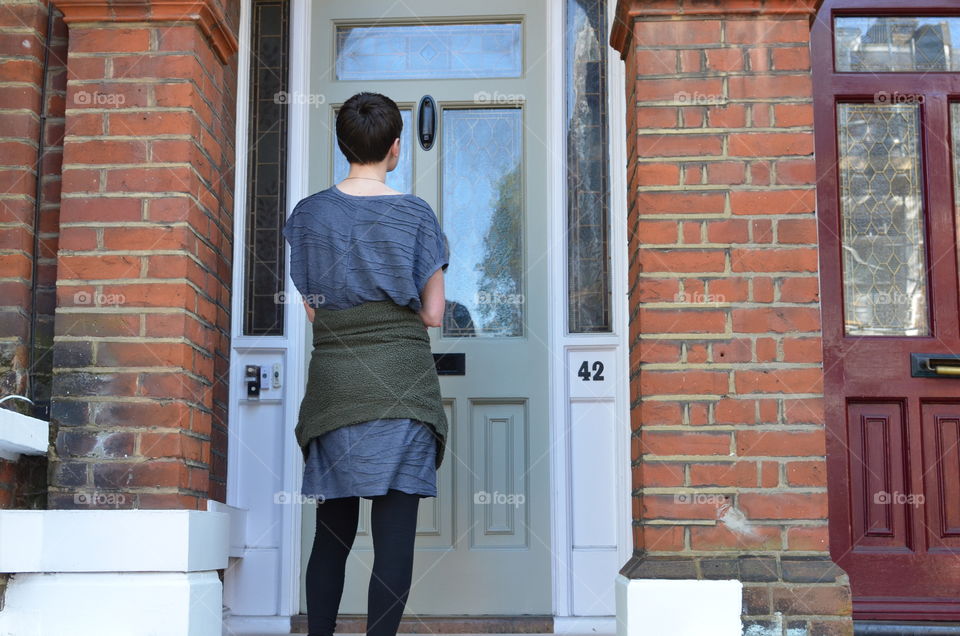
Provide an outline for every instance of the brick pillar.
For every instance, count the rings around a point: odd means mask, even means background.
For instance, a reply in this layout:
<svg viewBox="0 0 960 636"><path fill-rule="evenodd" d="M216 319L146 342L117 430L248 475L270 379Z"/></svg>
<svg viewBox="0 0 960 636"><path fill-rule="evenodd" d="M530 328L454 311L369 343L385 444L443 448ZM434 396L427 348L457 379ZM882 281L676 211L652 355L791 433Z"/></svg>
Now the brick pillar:
<svg viewBox="0 0 960 636"><path fill-rule="evenodd" d="M26 396L43 405L49 398L49 343L52 330L57 218L59 199L59 161L62 141L65 40L65 27L55 8L52 25L48 20L49 4L43 0L8 1L0 5L0 123L5 141L0 142L0 396L13 394ZM47 462L44 456L21 456L17 462L0 459L0 509L45 507ZM33 411L27 402L17 400L3 405L30 415ZM0 573L0 609L3 605L9 575ZM40 143L44 146L42 163L40 159ZM45 76L43 66L46 57L48 70ZM31 372L31 343L34 352Z"/></svg>
<svg viewBox="0 0 960 636"><path fill-rule="evenodd" d="M41 1L4 4L0 9L0 117L5 126L4 141L0 142L0 204L2 211L2 225L0 229L0 322L3 326L3 339L0 359L0 396L13 393L23 395L27 392L30 322L32 263L34 256L34 217L37 181L35 168L40 127L40 107L44 45L46 39L47 9Z"/></svg>
<svg viewBox="0 0 960 636"><path fill-rule="evenodd" d="M205 510L207 498L224 498L231 267L237 3L171 1L116 4L107 0L58 0L69 30L67 98L52 404L52 421L57 434L50 478L50 507L188 508ZM82 492L98 496L92 501L74 498Z"/></svg>
<svg viewBox="0 0 960 636"><path fill-rule="evenodd" d="M52 335L59 200L59 178L62 137L65 72L66 28L58 11L43 0L6 1L0 8L0 122L5 140L0 143L0 396L15 394L33 398L38 408L34 409L25 401L10 401L4 407L45 418L49 395L51 360L49 349ZM21 456L17 463L0 459L0 508L41 508L45 506L47 461L43 456ZM52 23L47 17L52 9Z"/></svg>
<svg viewBox="0 0 960 636"><path fill-rule="evenodd" d="M829 557L815 199L809 31L817 0L766 0L715 2L620 0L610 42L625 60L627 83L631 394L633 431L634 555L620 572L629 579L737 580L742 583L742 622L754 634L852 634L848 579Z"/></svg>

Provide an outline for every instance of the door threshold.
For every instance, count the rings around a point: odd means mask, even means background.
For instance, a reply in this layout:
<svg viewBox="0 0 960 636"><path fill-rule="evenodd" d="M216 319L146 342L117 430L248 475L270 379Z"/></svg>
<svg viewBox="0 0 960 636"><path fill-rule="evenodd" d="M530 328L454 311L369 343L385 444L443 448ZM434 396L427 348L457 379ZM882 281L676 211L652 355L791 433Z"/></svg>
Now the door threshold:
<svg viewBox="0 0 960 636"><path fill-rule="evenodd" d="M429 615L413 616L404 615L400 623L397 633L446 634L554 634L554 617L550 615L521 615L515 616L503 615L459 616L453 615L433 616ZM338 616L336 634L366 634L366 615L356 614L342 614ZM293 634L307 634L307 615L301 614L291 618L291 630Z"/></svg>
<svg viewBox="0 0 960 636"><path fill-rule="evenodd" d="M960 623L952 622L920 622L898 621L864 621L854 620L854 636L955 636L960 636Z"/></svg>

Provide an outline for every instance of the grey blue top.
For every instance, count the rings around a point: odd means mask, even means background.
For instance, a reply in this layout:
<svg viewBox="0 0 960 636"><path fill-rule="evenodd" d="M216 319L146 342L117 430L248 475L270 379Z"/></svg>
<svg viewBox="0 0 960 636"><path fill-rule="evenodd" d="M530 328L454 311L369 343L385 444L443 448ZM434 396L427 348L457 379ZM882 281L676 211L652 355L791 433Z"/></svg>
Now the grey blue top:
<svg viewBox="0 0 960 636"><path fill-rule="evenodd" d="M427 425L416 420L404 419L379 419L339 428L311 440L308 460L305 466L301 493L323 499L351 496L371 497L384 494L390 488L425 497L437 495L435 459L436 447L435 440Z"/></svg>
<svg viewBox="0 0 960 636"><path fill-rule="evenodd" d="M420 295L427 280L439 268L446 269L449 256L448 244L435 213L424 199L412 194L362 196L348 194L333 186L300 200L287 220L283 232L291 247L291 277L296 287L311 306L332 309L344 309L366 301L389 300L418 312L421 308Z"/></svg>
<svg viewBox="0 0 960 636"><path fill-rule="evenodd" d="M411 194L363 196L346 194L334 186L301 200L285 224L284 234L291 247L291 279L310 305L323 310L347 309L371 301L388 301L420 311L420 295L427 280L439 268L447 269L449 254L447 240L431 207L422 199ZM429 425L415 418L384 417L338 427L311 438L306 448L302 493L324 499L351 496L372 497L386 493L390 488L425 497L437 495L436 476L438 442ZM307 392L324 390L317 384L308 380Z"/></svg>

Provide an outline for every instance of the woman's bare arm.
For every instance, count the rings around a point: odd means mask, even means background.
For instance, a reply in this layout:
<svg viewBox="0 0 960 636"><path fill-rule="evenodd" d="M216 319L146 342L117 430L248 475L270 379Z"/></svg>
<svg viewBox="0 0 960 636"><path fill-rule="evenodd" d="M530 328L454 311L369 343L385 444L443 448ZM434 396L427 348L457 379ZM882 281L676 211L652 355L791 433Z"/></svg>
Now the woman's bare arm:
<svg viewBox="0 0 960 636"><path fill-rule="evenodd" d="M307 315L309 322L313 322L314 317L315 313L313 308L308 305L306 299L303 299L303 304L306 310Z"/></svg>
<svg viewBox="0 0 960 636"><path fill-rule="evenodd" d="M445 307L445 294L443 272L443 268L438 268L431 276L428 280L421 295L421 301L422 307L418 313L426 327L436 327L441 326Z"/></svg>

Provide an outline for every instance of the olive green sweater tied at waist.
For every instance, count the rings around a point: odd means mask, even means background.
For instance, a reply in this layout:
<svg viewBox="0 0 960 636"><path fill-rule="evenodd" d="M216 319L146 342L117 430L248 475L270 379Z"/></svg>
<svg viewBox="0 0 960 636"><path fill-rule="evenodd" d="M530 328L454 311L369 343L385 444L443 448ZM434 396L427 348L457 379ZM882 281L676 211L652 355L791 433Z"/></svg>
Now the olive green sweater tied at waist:
<svg viewBox="0 0 960 636"><path fill-rule="evenodd" d="M401 306L391 301L373 301L338 310L316 308L313 323L313 350L310 360L304 398L301 404L295 433L306 462L310 439L343 426L384 418L411 418L431 425L437 441L436 468L440 467L443 458L448 426L428 333L419 315L407 306Z"/></svg>

